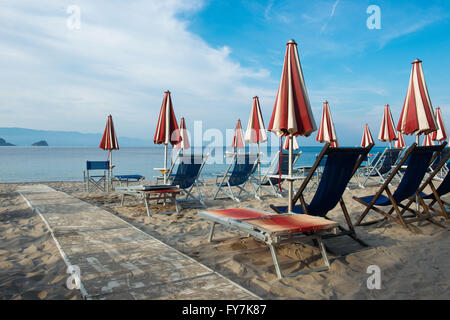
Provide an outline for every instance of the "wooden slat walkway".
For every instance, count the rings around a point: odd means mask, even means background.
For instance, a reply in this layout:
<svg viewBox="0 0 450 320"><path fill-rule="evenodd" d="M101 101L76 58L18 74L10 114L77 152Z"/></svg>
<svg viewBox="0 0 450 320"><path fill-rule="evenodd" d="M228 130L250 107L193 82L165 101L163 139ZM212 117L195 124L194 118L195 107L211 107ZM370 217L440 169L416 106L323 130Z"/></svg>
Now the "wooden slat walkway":
<svg viewBox="0 0 450 320"><path fill-rule="evenodd" d="M38 184L21 186L18 190L30 207L38 213L50 229L63 258L68 266L79 266L81 273L81 293L88 299L254 299L258 299L257 296L207 267L147 234L111 213L61 192L55 190L45 185Z"/></svg>

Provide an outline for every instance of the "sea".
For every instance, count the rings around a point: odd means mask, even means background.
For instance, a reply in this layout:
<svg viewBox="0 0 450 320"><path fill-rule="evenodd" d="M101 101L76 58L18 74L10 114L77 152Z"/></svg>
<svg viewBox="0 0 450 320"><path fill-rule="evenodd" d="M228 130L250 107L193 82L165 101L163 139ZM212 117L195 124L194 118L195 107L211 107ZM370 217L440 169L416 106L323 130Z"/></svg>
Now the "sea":
<svg viewBox="0 0 450 320"><path fill-rule="evenodd" d="M0 183L23 182L75 181L83 181L83 172L86 168L86 161L103 161L108 159L108 152L96 147L70 147L50 146L46 147L22 146L1 146L0 151ZM122 147L118 150L112 151L113 174L117 175L128 174L139 174L145 176L147 181L153 180L161 173L153 168L160 168L164 166L164 146L152 146L150 147ZM227 147L219 147L211 148L203 147L201 148L194 148L191 152L198 154L202 152L210 154L208 160L202 172L202 178L211 178L226 171L232 158L226 156L227 152L234 151ZM320 146L299 147L302 153L294 167L312 165L323 147ZM272 159L276 154L280 147L261 147L263 155L261 162L261 171L265 172L270 165ZM167 165L169 168L175 156L177 151L169 148ZM385 147L374 147L370 153L381 152ZM246 152L256 152L256 148L247 147Z"/></svg>

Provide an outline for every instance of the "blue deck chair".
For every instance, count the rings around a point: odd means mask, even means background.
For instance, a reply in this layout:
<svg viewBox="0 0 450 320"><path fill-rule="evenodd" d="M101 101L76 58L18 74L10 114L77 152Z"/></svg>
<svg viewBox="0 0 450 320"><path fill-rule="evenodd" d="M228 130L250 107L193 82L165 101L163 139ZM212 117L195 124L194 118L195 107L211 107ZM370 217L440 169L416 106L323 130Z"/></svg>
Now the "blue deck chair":
<svg viewBox="0 0 450 320"><path fill-rule="evenodd" d="M262 191L264 187L270 187L272 194L276 195L283 198L283 191L280 191L278 186L279 180L278 178L272 178L267 176L272 175L279 175L281 171L281 175L289 175L289 152L283 152L281 158L281 164L280 161L280 151L278 151L274 157L268 169L264 175L261 179L261 183L257 188L257 192L261 187ZM299 152L293 152L293 161L292 166L294 166L297 161L302 153L301 151ZM285 179L281 179L281 183L283 183Z"/></svg>
<svg viewBox="0 0 450 320"><path fill-rule="evenodd" d="M351 237L362 245L367 246L362 240L358 239L354 228L342 197L347 185L354 174L373 146L373 144L366 148L331 148L327 142L316 160L311 170L294 197L293 202L292 213L299 214L307 214L326 218L327 213L335 207L339 203L347 223L349 229L347 230L339 225L340 232L336 234L323 235L323 239L346 235ZM305 201L303 194L308 184L313 177L315 172L326 156L326 161L320 181L312 200L308 205ZM269 205L276 213L287 213L289 206L279 206ZM300 200L300 205L295 204Z"/></svg>
<svg viewBox="0 0 450 320"><path fill-rule="evenodd" d="M441 153L436 159L440 159L440 162L435 166L434 170L427 179L422 185L418 191L424 200L431 200L431 203L426 204L429 210L442 216L448 220L448 216L446 207L450 206L450 203L449 203L442 199L442 197L450 192L450 173L447 173L440 184L437 188L434 186L433 179L440 173L442 168L446 165L450 158L450 153L444 152L449 148L445 148ZM432 192L430 194L426 195L423 191L426 187L430 188ZM406 206L408 207L414 201L415 203L418 199L414 196ZM439 203L440 211L433 207L434 203ZM443 152L445 157L441 157Z"/></svg>
<svg viewBox="0 0 450 320"><path fill-rule="evenodd" d="M377 181L377 178L379 178L383 184L386 177L391 171L398 161L401 153L402 153L402 148L391 148L393 149L386 148L383 152L378 158L377 161L371 161L366 177L361 186L364 187L369 179Z"/></svg>
<svg viewBox="0 0 450 320"><path fill-rule="evenodd" d="M251 175L253 175L257 167L258 155L256 154L240 154L234 153L232 160L225 173L221 175L217 175L215 185L217 189L213 199L216 199L221 190L225 195L238 202L240 202L239 198L242 192L243 192L249 196L250 195L245 189L246 184L249 182L254 192L254 196L259 199L254 184L257 184L257 179ZM239 190L237 197L233 192L232 187L237 187Z"/></svg>
<svg viewBox="0 0 450 320"><path fill-rule="evenodd" d="M177 169L175 174L169 175L168 180L169 178L170 185L177 186L182 189L186 195L184 199L176 199L177 203L180 202L185 202L198 201L204 208L205 205L201 191L199 185L199 179L200 175L209 155L209 154L204 155L186 154L180 154L178 157L178 162ZM194 186L196 188L198 196L193 196L193 190Z"/></svg>
<svg viewBox="0 0 450 320"><path fill-rule="evenodd" d="M96 189L102 191L109 191L109 183L110 179L109 174L109 165L110 167L109 161L86 161L86 169L83 174L85 189L88 192L92 191Z"/></svg>
<svg viewBox="0 0 450 320"><path fill-rule="evenodd" d="M362 223L370 209L386 217L381 220L390 219L410 230L415 231L407 222L403 215L407 211L411 212L418 218L410 221L413 222L423 218L430 220L428 214L425 216L416 210L411 210L410 205L406 206L401 204L402 201L407 200L413 197L417 196L421 204L424 204L423 199L418 190L430 164L445 146L418 147L416 143L409 147L402 158L395 167L385 181L376 194L372 196L360 197L354 197L352 198L367 207L365 209L357 221L356 225L366 225L381 221L379 220ZM389 190L389 184L394 178L399 170L407 162L407 167L403 175L401 180L394 193ZM379 206L391 206L391 209L387 212L377 208ZM397 217L391 216L395 212ZM381 195L384 191L387 196ZM428 211L426 207L423 208Z"/></svg>

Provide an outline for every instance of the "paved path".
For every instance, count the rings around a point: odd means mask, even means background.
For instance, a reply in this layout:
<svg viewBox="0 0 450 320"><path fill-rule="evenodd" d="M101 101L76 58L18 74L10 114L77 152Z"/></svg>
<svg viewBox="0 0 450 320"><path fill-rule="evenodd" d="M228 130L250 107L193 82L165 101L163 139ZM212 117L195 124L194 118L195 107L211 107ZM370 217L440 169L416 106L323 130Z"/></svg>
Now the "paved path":
<svg viewBox="0 0 450 320"><path fill-rule="evenodd" d="M18 190L32 209L38 213L50 229L63 258L68 266L79 266L81 273L81 293L88 299L232 299L258 299L255 295L200 263L138 229L111 213L47 186L38 184L21 186Z"/></svg>

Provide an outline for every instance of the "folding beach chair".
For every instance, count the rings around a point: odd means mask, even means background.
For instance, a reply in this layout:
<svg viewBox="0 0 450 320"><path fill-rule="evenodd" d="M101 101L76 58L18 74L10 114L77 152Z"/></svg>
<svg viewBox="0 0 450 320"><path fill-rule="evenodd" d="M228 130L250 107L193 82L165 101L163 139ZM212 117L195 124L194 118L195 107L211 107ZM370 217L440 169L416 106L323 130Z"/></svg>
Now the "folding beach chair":
<svg viewBox="0 0 450 320"><path fill-rule="evenodd" d="M277 196L283 197L283 190L280 190L279 185L279 178L274 178L273 176L285 175L289 174L289 152L283 152L281 158L279 150L273 158L269 167L264 175L261 179L261 183L257 186L257 192L261 187L261 190L266 187L270 187L271 193ZM297 161L302 153L301 151L293 153L293 161L292 166L294 166ZM284 179L281 179L280 183L284 183Z"/></svg>
<svg viewBox="0 0 450 320"><path fill-rule="evenodd" d="M356 225L366 225L381 221L381 220L367 222L363 224L362 222L371 209L382 215L386 218L396 222L408 229L413 230L407 223L403 215L406 211L412 212L419 219L426 218L431 221L429 217L428 210L424 204L423 199L418 190L423 179L430 164L444 147L444 145L440 146L424 147L418 147L416 143L408 148L405 154L386 179L376 194L372 196L360 197L352 197L357 201L367 207L359 218ZM422 204L427 215L425 216L407 206L401 204L401 202L410 198L417 195L418 201ZM394 193L389 190L389 184L394 178L402 166L407 163L407 167L398 186ZM379 206L391 206L391 209L387 212L377 208ZM384 191L388 197L381 195ZM395 212L397 217L391 216Z"/></svg>
<svg viewBox="0 0 450 320"><path fill-rule="evenodd" d="M450 158L450 153L446 152L446 147L436 159L440 159L439 164L435 167L433 172L429 176L419 189L418 192L422 196L423 200L431 200L431 203L426 204L428 209L442 216L446 219L448 219L448 216L446 206L450 206L450 204L441 198L443 196L450 192L450 173L447 173L437 189L433 183L433 179L440 173L442 169ZM430 194L426 195L423 191L426 187L430 187L432 192ZM414 197L410 198L410 202L405 207L410 207L412 201L416 202L418 198ZM439 203L440 211L433 207L434 203ZM444 156L443 158L441 154L445 152Z"/></svg>
<svg viewBox="0 0 450 320"><path fill-rule="evenodd" d="M446 147L442 151L432 164L430 165L429 169L430 173L434 171L435 171L436 167L440 164L443 159L447 157L447 156L450 152L450 148ZM443 165L441 169L435 176L436 179L438 179L442 180L444 176L446 176L449 171L448 164L448 159L447 162L443 163Z"/></svg>
<svg viewBox="0 0 450 320"><path fill-rule="evenodd" d="M366 158L368 153L373 146L373 144L365 148L330 148L330 144L326 143L305 180L303 182L293 199L292 208L292 213L299 214L307 214L326 218L327 213L335 207L339 202L349 229L347 230L339 225L340 233L324 235L323 239L346 235L351 237L362 245L367 246L362 240L358 239L346 207L342 197L348 183L359 167L362 161ZM327 158L320 181L313 198L309 204L306 203L303 194L307 186L311 181L316 171L324 157ZM270 205L271 208L278 213L287 213L289 206L278 206ZM300 205L295 204L300 200Z"/></svg>
<svg viewBox="0 0 450 320"><path fill-rule="evenodd" d="M184 199L178 199L177 202L184 202L199 201L202 206L206 206L205 205L203 198L199 185L199 179L200 175L209 155L209 154L204 155L206 156L200 155L189 154L183 155L182 154L177 157L179 161L176 173L168 177L171 186L177 186L182 189L186 195ZM198 196L196 198L193 194L193 190L194 186L196 188Z"/></svg>
<svg viewBox="0 0 450 320"><path fill-rule="evenodd" d="M372 155L368 155L367 159L363 161L355 174L355 179L356 177L358 187L363 188L364 190L365 187L361 181L361 178L366 178L369 174L370 171L373 170L374 166L378 161L382 155L381 151L376 153L376 154Z"/></svg>
<svg viewBox="0 0 450 320"><path fill-rule="evenodd" d="M361 186L364 187L369 179L377 181L377 178L379 178L383 184L386 177L392 169L397 163L400 157L402 150L401 148L391 148L393 149L386 148L376 161L371 161L370 165L367 169L367 174Z"/></svg>
<svg viewBox="0 0 450 320"><path fill-rule="evenodd" d="M110 181L109 172L109 161L86 161L86 169L83 173L85 188L86 191L89 192L97 189L101 191L109 191L109 179Z"/></svg>
<svg viewBox="0 0 450 320"><path fill-rule="evenodd" d="M240 202L239 198L242 192L243 192L249 196L251 195L245 189L246 184L249 182L254 192L254 196L259 199L254 184L257 184L257 179L251 177L254 173L257 166L258 156L257 154L239 154L235 153L229 166L224 174L216 176L215 185L217 189L213 199L216 199L221 190L225 195L238 202ZM232 187L235 187L239 189L237 196L233 193Z"/></svg>
<svg viewBox="0 0 450 320"><path fill-rule="evenodd" d="M320 250L325 266L306 270L289 274L289 276L311 273L311 272L328 270L330 265L322 239L321 232L333 230L339 224L322 218L305 215L300 215L288 214L284 215L274 214L250 208L235 208L231 209L217 210L199 212L198 215L213 222L211 228L208 239L210 243L213 239L213 235L216 225L219 224L235 228L240 231L244 232L269 246L278 279L283 277L276 252L275 246L280 245L285 243L312 240L316 240Z"/></svg>

